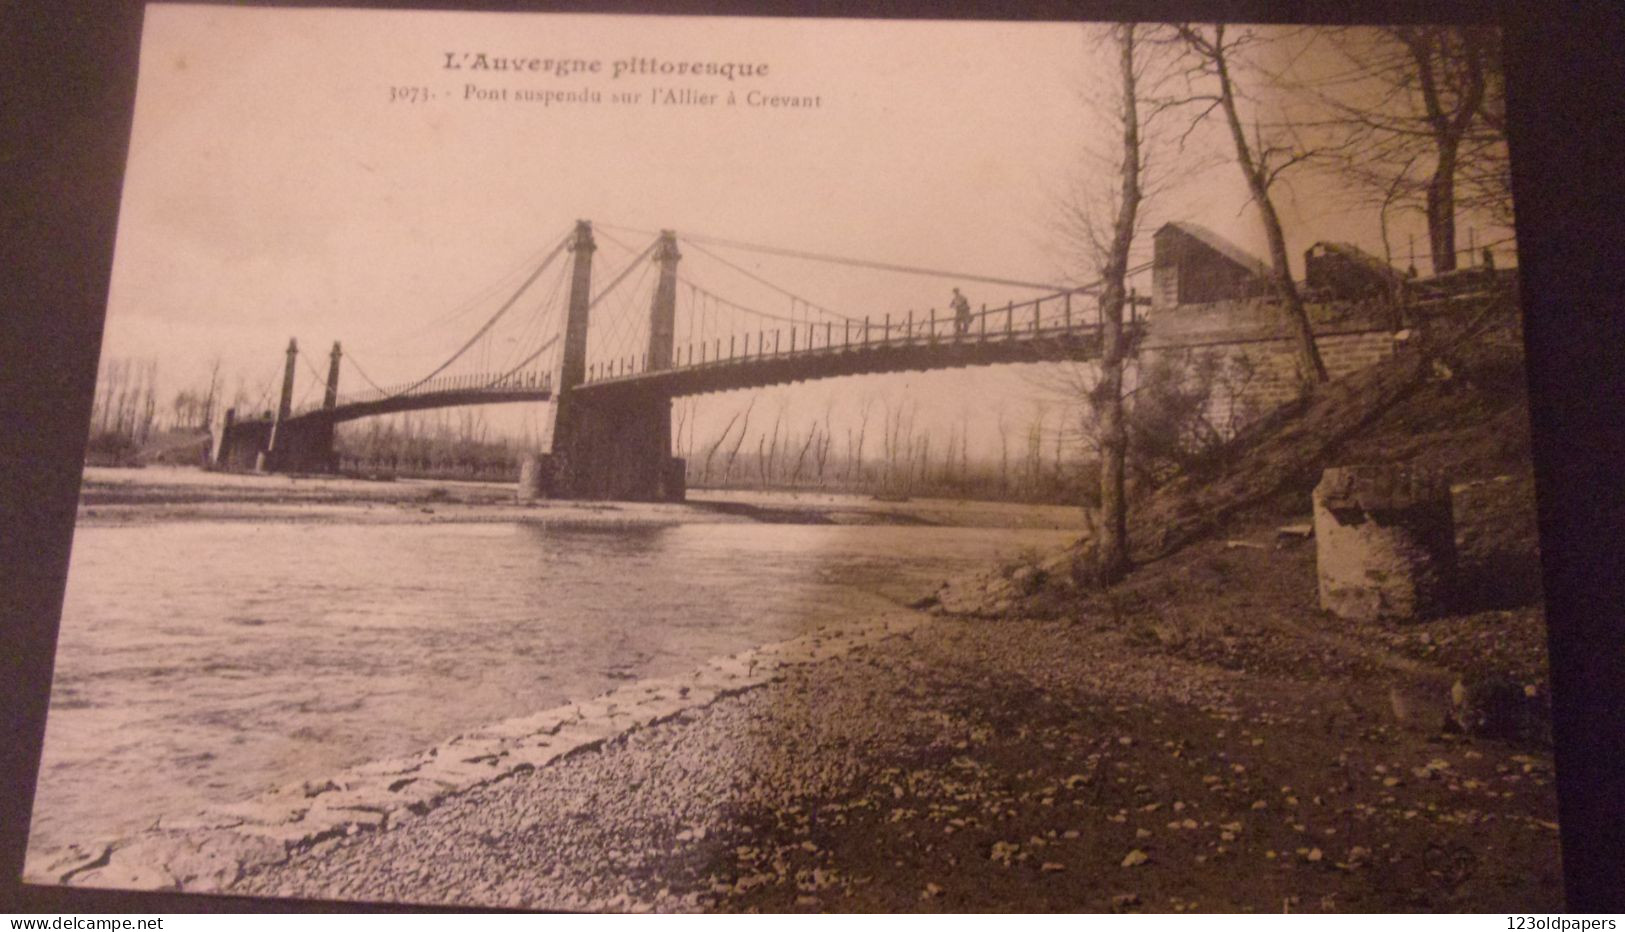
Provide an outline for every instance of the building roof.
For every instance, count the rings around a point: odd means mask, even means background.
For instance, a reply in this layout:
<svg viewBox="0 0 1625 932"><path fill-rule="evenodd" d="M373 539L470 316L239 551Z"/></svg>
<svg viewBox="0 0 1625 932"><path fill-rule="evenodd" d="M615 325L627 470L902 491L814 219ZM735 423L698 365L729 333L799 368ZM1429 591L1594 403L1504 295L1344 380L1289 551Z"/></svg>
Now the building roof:
<svg viewBox="0 0 1625 932"><path fill-rule="evenodd" d="M1311 246L1309 252L1312 253L1318 249L1326 253L1340 256L1390 280L1396 279L1400 276L1395 269L1382 259L1350 243L1329 241L1320 241Z"/></svg>
<svg viewBox="0 0 1625 932"><path fill-rule="evenodd" d="M1166 224L1156 232L1158 236L1171 228L1192 237L1253 274L1262 278L1268 278L1271 274L1269 266L1252 255L1214 232L1198 224L1184 221L1174 221Z"/></svg>

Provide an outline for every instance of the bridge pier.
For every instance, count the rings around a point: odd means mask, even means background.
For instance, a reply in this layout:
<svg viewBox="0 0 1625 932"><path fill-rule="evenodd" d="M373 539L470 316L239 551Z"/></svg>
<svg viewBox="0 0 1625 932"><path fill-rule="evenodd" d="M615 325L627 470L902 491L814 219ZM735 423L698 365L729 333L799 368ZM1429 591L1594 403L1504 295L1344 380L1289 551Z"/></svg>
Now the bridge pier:
<svg viewBox="0 0 1625 932"><path fill-rule="evenodd" d="M267 456L267 471L286 473L335 473L338 466L334 440L335 424L329 419L307 416L283 425L278 434L275 445Z"/></svg>
<svg viewBox="0 0 1625 932"><path fill-rule="evenodd" d="M662 392L630 387L624 392L578 399L574 412L578 419L565 438L555 433L554 448L555 473L553 488L554 497L630 501L681 501L685 497L684 462L670 455L671 432L670 397Z"/></svg>
<svg viewBox="0 0 1625 932"><path fill-rule="evenodd" d="M255 468L260 456L269 449L273 424L271 412L266 412L258 417L239 418L236 409L227 409L214 459L214 468L233 471L251 471Z"/></svg>
<svg viewBox="0 0 1625 932"><path fill-rule="evenodd" d="M259 419L239 420L235 409L227 410L214 458L214 467L231 470L251 470L261 467L268 472L336 472L338 464L334 441L335 422L331 418L310 416L290 417L298 343L290 339L283 386L278 409L274 416L268 412ZM342 349L335 341L331 355L322 411L330 411L336 406Z"/></svg>
<svg viewBox="0 0 1625 932"><path fill-rule="evenodd" d="M637 501L681 501L686 493L683 461L671 456L671 395L662 388L629 384L621 388L598 387L589 395L577 391L585 381L592 256L595 247L589 222L580 221L571 248L575 262L566 327L557 410L553 436L553 497ZM647 352L647 372L671 369L674 351L677 262L680 258L672 232L663 232L654 256L660 270L650 312L650 341Z"/></svg>
<svg viewBox="0 0 1625 932"><path fill-rule="evenodd" d="M233 471L251 471L262 463L265 472L336 472L337 459L334 447L334 424L331 420L306 416L277 425L269 412L258 418L238 420L234 409L228 410L213 461L214 468Z"/></svg>

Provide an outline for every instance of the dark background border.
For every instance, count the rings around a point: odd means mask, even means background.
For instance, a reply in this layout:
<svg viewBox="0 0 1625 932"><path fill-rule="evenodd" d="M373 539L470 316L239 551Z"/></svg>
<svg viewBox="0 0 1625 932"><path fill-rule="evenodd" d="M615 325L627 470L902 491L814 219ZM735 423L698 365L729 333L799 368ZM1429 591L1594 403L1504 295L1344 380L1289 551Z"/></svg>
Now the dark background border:
<svg viewBox="0 0 1625 932"><path fill-rule="evenodd" d="M1189 0L1028 0L948 4L942 0L812 0L514 3L333 2L282 5L742 15L1048 20L1112 19L1301 22L1501 21L1505 36L1518 229L1552 664L1565 878L1571 911L1625 911L1625 597L1625 316L1617 311L1624 290L1625 126L1625 12L1607 0L1560 3L1240 0L1200 3ZM0 697L7 727L0 758L0 911L139 912L358 910L345 904L23 886L19 881L48 697L52 659L100 340L133 99L141 19L140 4L11 3L0 9L0 673Z"/></svg>

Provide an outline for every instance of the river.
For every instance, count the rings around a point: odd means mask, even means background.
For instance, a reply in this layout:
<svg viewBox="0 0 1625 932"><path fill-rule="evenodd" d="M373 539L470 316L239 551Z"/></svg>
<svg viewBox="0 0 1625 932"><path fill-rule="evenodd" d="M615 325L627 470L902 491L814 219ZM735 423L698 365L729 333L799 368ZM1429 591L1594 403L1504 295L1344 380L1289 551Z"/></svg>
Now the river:
<svg viewBox="0 0 1625 932"><path fill-rule="evenodd" d="M76 529L30 842L31 850L122 835L215 802L239 799L290 781L316 779L355 763L417 751L477 725L585 699L630 680L683 672L714 656L799 635L814 626L888 608L931 591L946 578L1028 552L1058 548L1078 535L1074 530L926 525L842 525L682 522L645 526L557 526L525 521L396 524L192 519Z"/></svg>

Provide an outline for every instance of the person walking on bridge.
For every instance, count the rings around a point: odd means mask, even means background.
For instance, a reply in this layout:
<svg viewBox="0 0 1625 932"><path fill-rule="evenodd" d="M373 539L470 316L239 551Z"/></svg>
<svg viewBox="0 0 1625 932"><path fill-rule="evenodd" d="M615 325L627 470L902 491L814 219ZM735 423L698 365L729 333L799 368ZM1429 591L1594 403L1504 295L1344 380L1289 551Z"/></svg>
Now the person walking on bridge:
<svg viewBox="0 0 1625 932"><path fill-rule="evenodd" d="M954 312L954 320L955 332L957 336L962 336L969 332L971 321L971 312L969 302L956 286L953 290L953 296L950 302L950 306Z"/></svg>

